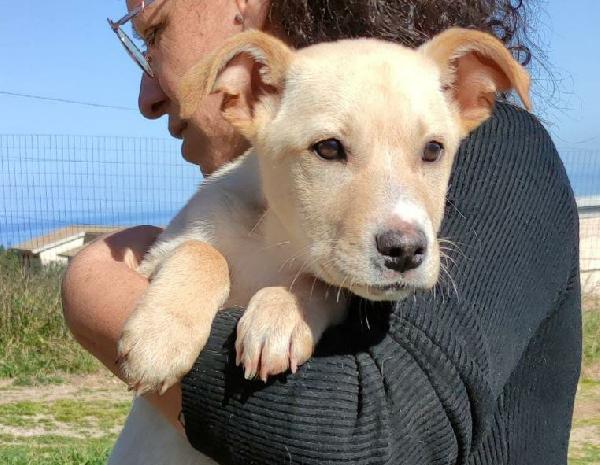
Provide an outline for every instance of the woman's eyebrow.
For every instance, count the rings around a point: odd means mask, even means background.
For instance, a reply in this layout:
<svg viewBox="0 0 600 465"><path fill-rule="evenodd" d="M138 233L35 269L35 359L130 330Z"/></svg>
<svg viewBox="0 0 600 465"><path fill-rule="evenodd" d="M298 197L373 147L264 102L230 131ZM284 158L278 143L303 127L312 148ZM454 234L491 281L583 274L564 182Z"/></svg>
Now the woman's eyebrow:
<svg viewBox="0 0 600 465"><path fill-rule="evenodd" d="M162 10L165 8L161 5L160 9L155 10L153 4L152 14L145 10L141 12L131 19L131 25L134 37L139 40L144 41L145 33L151 26L154 23L162 16Z"/></svg>

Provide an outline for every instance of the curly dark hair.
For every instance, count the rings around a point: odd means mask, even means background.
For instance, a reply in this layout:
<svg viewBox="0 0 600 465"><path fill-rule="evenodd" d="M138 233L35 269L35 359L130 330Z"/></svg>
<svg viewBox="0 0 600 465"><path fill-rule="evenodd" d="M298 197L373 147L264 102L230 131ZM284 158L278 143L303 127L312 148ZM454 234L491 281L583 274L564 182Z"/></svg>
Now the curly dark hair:
<svg viewBox="0 0 600 465"><path fill-rule="evenodd" d="M277 24L293 46L301 47L320 42L359 37L369 37L387 40L413 47L418 46L436 34L452 26L468 27L492 33L512 49L517 57L523 62L528 62L530 55L526 42L525 24L523 10L523 0L427 0L272 0L269 17L273 24Z"/></svg>

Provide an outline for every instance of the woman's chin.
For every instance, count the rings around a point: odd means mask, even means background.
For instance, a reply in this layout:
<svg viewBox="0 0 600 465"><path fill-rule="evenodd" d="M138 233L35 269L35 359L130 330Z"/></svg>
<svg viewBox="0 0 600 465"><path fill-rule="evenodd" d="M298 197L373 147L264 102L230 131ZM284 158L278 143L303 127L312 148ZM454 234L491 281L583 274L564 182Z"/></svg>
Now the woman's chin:
<svg viewBox="0 0 600 465"><path fill-rule="evenodd" d="M183 158L187 161L191 163L197 164L197 161L194 156L193 157L194 152L191 148L191 144L184 138L181 143L181 154Z"/></svg>

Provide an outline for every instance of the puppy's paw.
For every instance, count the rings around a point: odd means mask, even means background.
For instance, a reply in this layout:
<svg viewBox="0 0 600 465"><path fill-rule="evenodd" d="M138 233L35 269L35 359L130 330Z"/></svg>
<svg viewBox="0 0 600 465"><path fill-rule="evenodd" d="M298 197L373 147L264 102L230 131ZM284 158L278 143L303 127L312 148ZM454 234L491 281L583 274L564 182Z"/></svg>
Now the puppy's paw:
<svg viewBox="0 0 600 465"><path fill-rule="evenodd" d="M289 369L295 374L297 367L309 359L313 351L315 340L310 327L305 321L299 304L295 296L286 289L277 287L262 288L253 297L238 324L237 331L236 350L237 354L236 363L244 365L244 374L246 379L252 379L258 375L264 381L270 376L282 373Z"/></svg>
<svg viewBox="0 0 600 465"><path fill-rule="evenodd" d="M140 394L151 391L163 393L182 378L191 368L196 358L208 339L211 323L203 318L193 321L167 309L153 306L148 302L142 302L127 322L118 344L118 355L117 362L131 389Z"/></svg>

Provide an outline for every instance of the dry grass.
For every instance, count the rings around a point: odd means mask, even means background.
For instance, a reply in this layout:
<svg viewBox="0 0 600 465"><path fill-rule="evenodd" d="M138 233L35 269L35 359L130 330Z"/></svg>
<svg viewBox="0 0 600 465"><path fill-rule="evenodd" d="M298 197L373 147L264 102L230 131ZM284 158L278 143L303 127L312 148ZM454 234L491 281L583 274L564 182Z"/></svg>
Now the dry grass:
<svg viewBox="0 0 600 465"><path fill-rule="evenodd" d="M88 373L98 370L99 364L73 340L64 322L60 298L60 282L64 267L37 267L23 268L15 254L0 249L0 378L12 378L21 383L34 382L50 382L59 380L62 373Z"/></svg>
<svg viewBox="0 0 600 465"><path fill-rule="evenodd" d="M0 387L0 463L8 465L101 465L106 463L106 459L129 410L131 396L124 388L121 382L107 375L88 375L84 376L68 376L64 385L41 386L36 388ZM12 398L7 402L6 393Z"/></svg>
<svg viewBox="0 0 600 465"><path fill-rule="evenodd" d="M583 296L582 300L583 318L583 348L582 371L582 378L586 380L593 380L600 381L600 297L596 294L588 294Z"/></svg>
<svg viewBox="0 0 600 465"><path fill-rule="evenodd" d="M6 397L0 408L0 463L11 465L59 464L64 465L99 465L104 462L119 427L122 423L128 407L127 395L119 381L107 391L108 382L104 380L91 387L85 383L99 375L78 377L71 374L84 374L98 371L101 366L72 339L63 320L60 299L60 280L64 269L59 267L23 269L16 256L0 249L0 396ZM583 373L578 396L570 453L570 465L590 465L600 463L600 347L600 296L585 295L583 299ZM46 420L43 431L31 432L29 422L34 417ZM92 433L75 438L73 431L81 433L83 420L94 423ZM60 386L39 386L40 383L62 382L68 383ZM87 412L83 419L71 412ZM22 387L33 383L36 387ZM29 436L22 435L26 428Z"/></svg>

